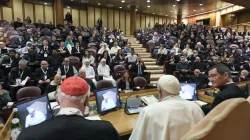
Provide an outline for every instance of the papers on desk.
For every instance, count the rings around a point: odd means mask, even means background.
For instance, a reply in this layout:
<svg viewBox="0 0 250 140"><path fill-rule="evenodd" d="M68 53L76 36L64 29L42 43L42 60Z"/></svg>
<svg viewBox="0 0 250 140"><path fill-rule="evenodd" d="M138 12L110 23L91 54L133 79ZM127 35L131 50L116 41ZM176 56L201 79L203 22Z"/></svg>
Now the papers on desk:
<svg viewBox="0 0 250 140"><path fill-rule="evenodd" d="M194 101L191 101L198 104L201 106L207 105L208 103L198 100Z"/></svg>
<svg viewBox="0 0 250 140"><path fill-rule="evenodd" d="M95 116L84 117L88 120L101 120L101 119L98 115L93 115Z"/></svg>

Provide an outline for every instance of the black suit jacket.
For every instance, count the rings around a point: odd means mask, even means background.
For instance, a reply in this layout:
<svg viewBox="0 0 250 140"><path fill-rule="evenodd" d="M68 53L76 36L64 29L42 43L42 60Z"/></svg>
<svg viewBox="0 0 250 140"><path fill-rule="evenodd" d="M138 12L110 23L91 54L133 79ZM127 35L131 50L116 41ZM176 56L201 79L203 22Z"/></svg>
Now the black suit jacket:
<svg viewBox="0 0 250 140"><path fill-rule="evenodd" d="M9 81L10 84L15 84L16 80L16 79L20 77L20 72L18 71L20 71L19 67L14 67L16 68L12 68L10 72ZM21 77L21 80L24 80L27 76L31 77L31 69L30 68L26 66L26 67L23 71L23 73Z"/></svg>
<svg viewBox="0 0 250 140"><path fill-rule="evenodd" d="M133 64L132 68L132 72L135 73L136 73L136 75L140 74L138 72L138 67L140 67L136 64ZM141 67L142 75L146 74L145 73L144 70L146 70L146 67L142 61L141 64L142 62Z"/></svg>
<svg viewBox="0 0 250 140"><path fill-rule="evenodd" d="M109 121L94 121L88 120L81 116L78 116L74 115L70 116L62 115L63 116L58 116L53 119L34 126L32 126L23 130L22 131L19 136L17 140L35 140L33 139L40 140L119 140L119 136L116 130Z"/></svg>
<svg viewBox="0 0 250 140"><path fill-rule="evenodd" d="M222 102L229 99L234 98L247 98L247 94L242 90L234 83L229 84L225 85L224 86L220 88L220 91L215 98L213 102L212 107L203 106L202 108L205 114L209 113L211 110Z"/></svg>
<svg viewBox="0 0 250 140"><path fill-rule="evenodd" d="M43 80L44 80L44 75L45 75L42 70L43 69L39 68L35 70L35 79L36 81ZM54 74L53 70L49 68L47 70L46 76L47 74L47 79L52 79Z"/></svg>
<svg viewBox="0 0 250 140"><path fill-rule="evenodd" d="M12 47L17 48L18 48L19 45L21 45L22 49L26 44L27 40L25 39L23 39L20 43L20 40L18 38L16 41L15 39L14 46Z"/></svg>
<svg viewBox="0 0 250 140"><path fill-rule="evenodd" d="M11 64L11 68L16 67L18 66L19 60L20 59L16 59L14 56L12 63ZM11 60L10 62L10 56L5 56L3 59L1 64L10 64Z"/></svg>
<svg viewBox="0 0 250 140"><path fill-rule="evenodd" d="M118 87L119 88L122 90L125 90L126 88L126 82L121 79L119 84ZM134 83L132 81L134 80L132 80L129 82L129 86L132 91L134 87Z"/></svg>
<svg viewBox="0 0 250 140"><path fill-rule="evenodd" d="M75 55L73 54L78 54L83 54L83 50L84 52L83 48L80 47L78 48L79 50L79 53L78 52L78 50L77 51L76 47L72 47L72 48L71 54Z"/></svg>

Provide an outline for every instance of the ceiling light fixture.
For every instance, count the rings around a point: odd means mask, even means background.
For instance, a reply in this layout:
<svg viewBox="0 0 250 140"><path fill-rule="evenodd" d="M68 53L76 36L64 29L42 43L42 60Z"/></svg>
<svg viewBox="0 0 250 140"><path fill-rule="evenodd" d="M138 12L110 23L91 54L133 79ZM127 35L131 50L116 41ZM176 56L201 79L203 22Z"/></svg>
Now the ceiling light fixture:
<svg viewBox="0 0 250 140"><path fill-rule="evenodd" d="M118 7L121 9L123 7Z"/></svg>
<svg viewBox="0 0 250 140"><path fill-rule="evenodd" d="M201 6L204 4L199 4Z"/></svg>
<svg viewBox="0 0 250 140"><path fill-rule="evenodd" d="M169 15L164 15L167 16Z"/></svg>
<svg viewBox="0 0 250 140"><path fill-rule="evenodd" d="M150 1L151 0L147 0L148 4Z"/></svg>
<svg viewBox="0 0 250 140"><path fill-rule="evenodd" d="M173 12L171 11L170 11L171 13Z"/></svg>
<svg viewBox="0 0 250 140"><path fill-rule="evenodd" d="M123 3L125 3L125 0L120 1Z"/></svg>
<svg viewBox="0 0 250 140"><path fill-rule="evenodd" d="M67 8L70 8L70 6L67 6Z"/></svg>
<svg viewBox="0 0 250 140"><path fill-rule="evenodd" d="M195 11L197 10L192 10Z"/></svg>
<svg viewBox="0 0 250 140"><path fill-rule="evenodd" d="M134 9L137 11L138 11L138 9Z"/></svg>
<svg viewBox="0 0 250 140"><path fill-rule="evenodd" d="M156 13L151 13L154 14Z"/></svg>
<svg viewBox="0 0 250 140"><path fill-rule="evenodd" d="M149 8L150 8L150 5L146 6Z"/></svg>
<svg viewBox="0 0 250 140"><path fill-rule="evenodd" d="M177 5L172 5L175 7Z"/></svg>
<svg viewBox="0 0 250 140"><path fill-rule="evenodd" d="M47 5L47 3L44 3L44 5Z"/></svg>
<svg viewBox="0 0 250 140"><path fill-rule="evenodd" d="M181 0L176 0L178 2Z"/></svg>
<svg viewBox="0 0 250 140"><path fill-rule="evenodd" d="M99 2L98 5L101 5Z"/></svg>

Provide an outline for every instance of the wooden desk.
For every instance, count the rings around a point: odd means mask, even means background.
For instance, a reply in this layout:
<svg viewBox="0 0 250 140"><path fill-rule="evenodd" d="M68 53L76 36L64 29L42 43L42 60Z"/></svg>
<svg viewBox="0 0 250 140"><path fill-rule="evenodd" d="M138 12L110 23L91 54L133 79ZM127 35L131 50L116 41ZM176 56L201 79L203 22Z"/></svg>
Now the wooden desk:
<svg viewBox="0 0 250 140"><path fill-rule="evenodd" d="M109 113L103 116L100 116L101 119L104 120L111 122L118 132L120 136L123 136L131 133L136 123L136 120L138 116L138 114L134 115L127 115L124 111L124 109L119 109L119 110L112 112ZM123 101L125 99L130 95L137 95L142 96L151 95L155 95L158 93L157 88L153 88L155 89L149 89L131 92L132 93L120 93L120 97ZM198 99L209 103L212 103L214 98L209 96L205 95L205 90L212 90L212 88L208 88L206 89L198 90ZM1 133L0 138L4 134L5 139L3 140L8 140L10 137L10 130L6 135L6 131L3 133ZM248 83L250 83L250 81L245 81L247 82L243 82L236 84L240 87L243 88ZM91 97L90 100L90 104L96 103L95 102L95 97ZM12 120L12 116L10 116L9 120ZM5 124L10 126L10 124L7 123Z"/></svg>

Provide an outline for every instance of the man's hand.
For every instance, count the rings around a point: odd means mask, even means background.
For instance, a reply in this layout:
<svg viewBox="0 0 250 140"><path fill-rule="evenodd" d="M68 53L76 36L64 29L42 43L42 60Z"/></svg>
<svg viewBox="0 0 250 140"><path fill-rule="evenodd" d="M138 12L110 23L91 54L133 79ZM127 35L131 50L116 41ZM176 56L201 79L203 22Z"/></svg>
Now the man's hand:
<svg viewBox="0 0 250 140"><path fill-rule="evenodd" d="M50 79L48 79L44 82L49 83L50 83Z"/></svg>
<svg viewBox="0 0 250 140"><path fill-rule="evenodd" d="M44 82L41 80L38 81L39 84L43 84Z"/></svg>
<svg viewBox="0 0 250 140"><path fill-rule="evenodd" d="M66 79L66 78L65 74L63 77L62 75L62 79Z"/></svg>
<svg viewBox="0 0 250 140"><path fill-rule="evenodd" d="M18 48L21 48L21 45L18 45Z"/></svg>

